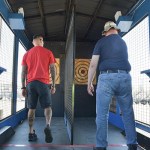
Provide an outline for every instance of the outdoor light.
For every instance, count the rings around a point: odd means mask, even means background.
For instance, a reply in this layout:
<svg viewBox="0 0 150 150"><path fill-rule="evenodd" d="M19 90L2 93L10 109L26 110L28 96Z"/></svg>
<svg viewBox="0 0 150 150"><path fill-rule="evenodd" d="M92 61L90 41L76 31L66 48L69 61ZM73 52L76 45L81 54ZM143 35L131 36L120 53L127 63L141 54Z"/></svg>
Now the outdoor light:
<svg viewBox="0 0 150 150"><path fill-rule="evenodd" d="M24 10L21 6L18 10L18 13L22 14L23 18L24 16Z"/></svg>
<svg viewBox="0 0 150 150"><path fill-rule="evenodd" d="M115 17L116 23L118 27L121 31L122 32L128 32L131 27L131 26L133 22L131 18L131 16L122 16L121 11L117 11L115 15Z"/></svg>
<svg viewBox="0 0 150 150"><path fill-rule="evenodd" d="M9 16L9 22L12 29L17 30L24 30L25 28L24 22L24 18L22 17L24 17L24 13L23 8L19 8L18 11L18 13L10 13Z"/></svg>

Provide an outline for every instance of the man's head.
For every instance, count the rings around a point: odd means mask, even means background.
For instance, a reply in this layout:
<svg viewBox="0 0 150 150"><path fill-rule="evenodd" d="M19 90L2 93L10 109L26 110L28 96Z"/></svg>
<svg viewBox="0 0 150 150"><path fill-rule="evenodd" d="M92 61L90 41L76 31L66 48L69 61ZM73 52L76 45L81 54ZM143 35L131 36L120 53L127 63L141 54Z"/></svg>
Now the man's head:
<svg viewBox="0 0 150 150"><path fill-rule="evenodd" d="M105 23L104 27L104 31L102 32L102 36L103 35L107 36L107 34L119 34L117 33L121 31L120 30L117 26L113 21L109 21Z"/></svg>
<svg viewBox="0 0 150 150"><path fill-rule="evenodd" d="M32 42L34 46L42 46L42 48L44 44L43 37L41 34L36 34L38 35L34 35L33 38L33 42Z"/></svg>

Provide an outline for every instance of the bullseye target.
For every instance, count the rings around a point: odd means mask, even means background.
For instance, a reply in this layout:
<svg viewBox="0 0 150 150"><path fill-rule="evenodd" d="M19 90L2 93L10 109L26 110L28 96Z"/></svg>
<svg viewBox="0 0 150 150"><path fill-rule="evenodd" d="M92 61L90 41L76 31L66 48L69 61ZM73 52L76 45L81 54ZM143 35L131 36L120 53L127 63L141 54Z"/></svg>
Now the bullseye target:
<svg viewBox="0 0 150 150"><path fill-rule="evenodd" d="M88 80L88 71L90 63L90 60L88 59L76 59L75 62L75 84L87 84ZM96 78L94 78L94 80L93 84L96 84Z"/></svg>
<svg viewBox="0 0 150 150"><path fill-rule="evenodd" d="M56 58L55 69L56 71L56 75L55 84L60 84L60 59ZM50 75L50 84L52 80L51 77L51 73Z"/></svg>

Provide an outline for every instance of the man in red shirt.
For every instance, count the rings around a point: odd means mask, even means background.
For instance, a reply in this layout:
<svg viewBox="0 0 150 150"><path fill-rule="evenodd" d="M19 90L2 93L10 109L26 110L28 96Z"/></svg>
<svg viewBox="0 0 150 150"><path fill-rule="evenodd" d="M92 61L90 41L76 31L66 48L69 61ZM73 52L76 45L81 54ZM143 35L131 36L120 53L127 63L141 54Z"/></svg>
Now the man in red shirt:
<svg viewBox="0 0 150 150"><path fill-rule="evenodd" d="M22 80L22 95L27 97L28 106L29 110L28 112L29 132L29 141L36 141L37 139L37 134L36 136L35 131L33 128L33 124L35 116L35 110L37 105L38 99L39 101L41 106L44 110L44 112L46 120L46 126L44 130L45 136L45 140L47 143L51 143L53 139L50 128L50 125L52 113L51 104L52 106L51 94L54 94L56 90L55 87L55 63L56 61L51 51L43 47L44 43L43 41L43 37L40 35L35 35L33 38L33 45L35 46L28 51L26 53L23 57L22 64L22 72L21 76ZM51 87L51 89L49 85L50 83L50 72L51 74L52 82Z"/></svg>

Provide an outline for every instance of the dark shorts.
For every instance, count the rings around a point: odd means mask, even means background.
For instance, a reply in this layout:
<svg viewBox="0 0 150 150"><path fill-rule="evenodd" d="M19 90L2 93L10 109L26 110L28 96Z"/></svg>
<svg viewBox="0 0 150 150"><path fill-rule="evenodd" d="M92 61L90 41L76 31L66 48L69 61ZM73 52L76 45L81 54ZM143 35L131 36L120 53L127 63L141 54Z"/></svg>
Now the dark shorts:
<svg viewBox="0 0 150 150"><path fill-rule="evenodd" d="M36 80L37 81L33 81L29 83L28 82L27 89L27 100L28 108L33 109L35 109L37 105L38 99L42 108L46 108L52 106L52 102L51 97L50 89L48 84L45 84L41 82Z"/></svg>

